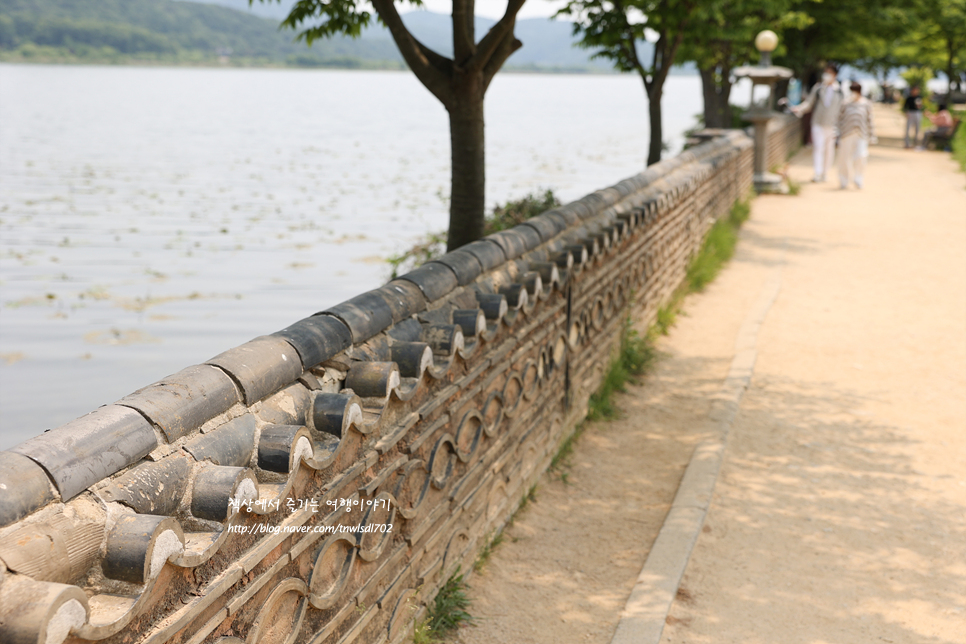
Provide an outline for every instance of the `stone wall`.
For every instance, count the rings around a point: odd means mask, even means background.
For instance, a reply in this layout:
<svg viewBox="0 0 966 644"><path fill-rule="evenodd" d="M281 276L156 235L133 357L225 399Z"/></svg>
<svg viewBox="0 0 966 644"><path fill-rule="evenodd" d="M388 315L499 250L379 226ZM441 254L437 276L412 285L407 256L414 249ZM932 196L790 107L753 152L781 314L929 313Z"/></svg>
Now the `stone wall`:
<svg viewBox="0 0 966 644"><path fill-rule="evenodd" d="M768 123L768 171L773 167L783 165L802 145L802 137L801 120L794 116L785 114L777 117Z"/></svg>
<svg viewBox="0 0 966 644"><path fill-rule="evenodd" d="M686 266L710 225L750 188L752 173L752 142L742 133L732 131L607 189L455 251L379 288L173 375L0 454L0 640L6 644L114 643L403 642L439 587L460 567L467 571L484 541L502 527L580 419L610 360L628 314L650 320L685 277Z"/></svg>

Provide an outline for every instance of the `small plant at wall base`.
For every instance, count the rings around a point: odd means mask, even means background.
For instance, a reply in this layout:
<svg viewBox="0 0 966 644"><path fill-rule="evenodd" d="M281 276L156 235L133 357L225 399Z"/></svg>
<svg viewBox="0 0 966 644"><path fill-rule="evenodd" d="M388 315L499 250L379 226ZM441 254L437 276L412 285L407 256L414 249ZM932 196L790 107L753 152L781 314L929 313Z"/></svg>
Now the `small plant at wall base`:
<svg viewBox="0 0 966 644"><path fill-rule="evenodd" d="M691 261L688 267L686 281L675 293L667 304L658 311L657 318L651 332L666 336L676 320L682 301L687 294L701 292L717 275L734 254L740 227L750 217L750 196L734 203L727 217L718 220L707 234L700 250Z"/></svg>
<svg viewBox="0 0 966 644"><path fill-rule="evenodd" d="M435 598L433 610L431 612L431 624L436 632L446 633L459 627L473 622L473 618L466 610L469 606L470 601L466 594L467 586L463 579L463 575L458 571L447 582Z"/></svg>
<svg viewBox="0 0 966 644"><path fill-rule="evenodd" d="M540 192L528 194L521 199L510 201L503 205L495 206L491 215L486 218L485 225L485 234L487 235L514 227L532 218L562 205L552 189L547 189L541 194Z"/></svg>
<svg viewBox="0 0 966 644"><path fill-rule="evenodd" d="M546 190L528 194L521 199L509 201L502 205L495 206L492 212L485 220L484 236L511 228L525 221L562 205L551 188ZM428 234L409 249L399 254L390 256L387 260L391 268L390 279L394 279L403 274L425 263L439 258L445 253L448 240L446 231Z"/></svg>
<svg viewBox="0 0 966 644"><path fill-rule="evenodd" d="M414 644L431 644L442 642L439 638L444 637L462 626L472 624L474 619L466 610L469 606L470 601L466 593L467 587L462 575L458 569L438 592L430 608L427 619L416 627L414 638Z"/></svg>
<svg viewBox="0 0 966 644"><path fill-rule="evenodd" d="M796 196L801 192L801 184L794 180L790 175L787 163L782 165L776 165L771 168L771 172L780 176L787 187L787 192L785 194ZM784 194L779 192L773 194Z"/></svg>
<svg viewBox="0 0 966 644"><path fill-rule="evenodd" d="M688 267L687 274L687 281L690 292L702 292L716 277L725 263L730 259L733 254L737 239L737 227L726 220L719 220L711 228L705 240L701 250Z"/></svg>
<svg viewBox="0 0 966 644"><path fill-rule="evenodd" d="M391 279L397 278L404 266L408 271L422 264L438 258L445 253L446 239L446 233L429 233L424 239L417 243L407 251L398 255L390 256L387 260L391 267Z"/></svg>
<svg viewBox="0 0 966 644"><path fill-rule="evenodd" d="M624 323L621 336L619 352L617 356L612 362L599 388L589 399L587 420L612 419L618 417L619 411L614 404L612 395L616 392L624 392L627 381L633 382L638 376L643 375L653 362L656 356L653 345L647 337L642 337L632 328L629 316Z"/></svg>
<svg viewBox="0 0 966 644"><path fill-rule="evenodd" d="M424 619L415 625L413 636L413 644L435 644L440 641L435 638L429 628L429 624L428 619Z"/></svg>
<svg viewBox="0 0 966 644"><path fill-rule="evenodd" d="M568 483L568 475L563 469L569 465L569 460L573 453L575 444L583 432L584 425L581 423L570 436L565 439L552 459L548 469L549 472L558 474L564 483Z"/></svg>
<svg viewBox="0 0 966 644"><path fill-rule="evenodd" d="M629 315L624 322L621 336L619 353L611 363L607 374L598 389L589 399L586 420L612 419L618 417L619 412L612 400L613 394L618 391L624 391L627 382L635 382L651 368L657 356L651 335L641 337L632 327ZM576 444L584 430L586 424L580 423L574 432L561 443L548 468L549 473L556 473L562 482L568 483L569 474L566 470Z"/></svg>
<svg viewBox="0 0 966 644"><path fill-rule="evenodd" d="M953 158L958 162L962 171L966 173L966 112L956 112L954 116L962 121L956 132L954 137L951 142L951 146Z"/></svg>
<svg viewBox="0 0 966 644"><path fill-rule="evenodd" d="M668 335L671 327L675 324L681 297L674 297L669 304L660 308L657 313L656 320L652 328L652 332L661 335Z"/></svg>
<svg viewBox="0 0 966 644"><path fill-rule="evenodd" d="M491 538L489 534L486 539L486 543L479 553L476 560L473 565L473 570L477 573L481 572L488 562L494 551L504 541L504 535L502 530Z"/></svg>

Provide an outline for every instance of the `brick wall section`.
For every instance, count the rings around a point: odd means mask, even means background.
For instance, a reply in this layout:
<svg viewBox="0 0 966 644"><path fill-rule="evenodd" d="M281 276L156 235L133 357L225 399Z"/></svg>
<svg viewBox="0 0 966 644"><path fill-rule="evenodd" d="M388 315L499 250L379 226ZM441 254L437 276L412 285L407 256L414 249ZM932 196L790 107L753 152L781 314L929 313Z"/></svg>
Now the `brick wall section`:
<svg viewBox="0 0 966 644"><path fill-rule="evenodd" d="M434 593L460 567L467 570L487 537L502 527L581 418L619 340L622 321L630 314L649 321L680 283L709 226L751 187L753 147L744 133L732 132L651 167L635 177L447 255L373 291L187 369L0 454L0 640L7 644L113 643L373 643L405 641ZM794 123L773 132L775 149L786 149Z"/></svg>
<svg viewBox="0 0 966 644"><path fill-rule="evenodd" d="M788 159L802 146L802 133L799 118L789 115L782 115L769 122L768 154L769 168L782 165Z"/></svg>

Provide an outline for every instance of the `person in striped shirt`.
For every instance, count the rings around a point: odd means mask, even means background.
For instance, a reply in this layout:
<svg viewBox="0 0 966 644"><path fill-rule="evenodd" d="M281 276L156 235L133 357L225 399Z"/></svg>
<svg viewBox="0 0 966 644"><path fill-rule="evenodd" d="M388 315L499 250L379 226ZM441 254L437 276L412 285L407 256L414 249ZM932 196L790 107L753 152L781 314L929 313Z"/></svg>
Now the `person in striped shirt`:
<svg viewBox="0 0 966 644"><path fill-rule="evenodd" d="M837 126L839 134L839 179L841 188L846 189L852 180L860 190L864 184L864 172L868 154L869 141L875 142L875 135L871 102L862 96L862 88L859 83L853 81L850 86L852 100L842 105L839 115Z"/></svg>

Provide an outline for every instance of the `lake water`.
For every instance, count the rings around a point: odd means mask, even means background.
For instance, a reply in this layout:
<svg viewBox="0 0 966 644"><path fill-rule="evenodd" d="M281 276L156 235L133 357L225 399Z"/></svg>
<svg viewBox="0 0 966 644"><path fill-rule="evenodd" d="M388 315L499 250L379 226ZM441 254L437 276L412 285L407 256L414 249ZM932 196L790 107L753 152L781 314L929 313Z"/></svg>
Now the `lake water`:
<svg viewBox="0 0 966 644"><path fill-rule="evenodd" d="M448 121L443 107L407 72L0 65L0 450L122 397L141 386L384 283L389 274L384 258L409 246L419 235L446 227L449 172ZM646 99L640 79L632 76L500 75L487 93L487 200L490 205L550 186L567 202L642 170L648 142ZM702 104L698 77L671 76L665 94L665 138L676 153Z"/></svg>

